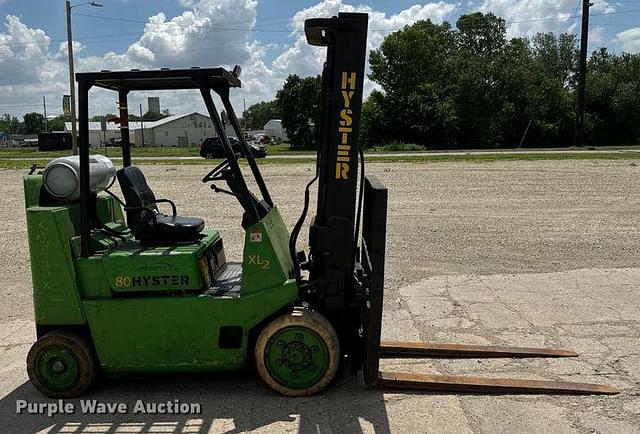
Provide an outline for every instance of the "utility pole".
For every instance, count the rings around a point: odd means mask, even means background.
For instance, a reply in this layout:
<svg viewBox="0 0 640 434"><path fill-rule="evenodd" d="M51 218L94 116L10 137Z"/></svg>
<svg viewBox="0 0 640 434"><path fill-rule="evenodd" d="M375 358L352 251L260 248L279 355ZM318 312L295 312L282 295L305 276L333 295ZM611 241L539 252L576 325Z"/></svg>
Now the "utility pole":
<svg viewBox="0 0 640 434"><path fill-rule="evenodd" d="M48 122L47 117L46 102L46 98L47 97L43 96L43 105L44 123L44 132L47 133L48 133Z"/></svg>
<svg viewBox="0 0 640 434"><path fill-rule="evenodd" d="M579 147L584 146L584 124L585 102L586 79L588 47L589 22L590 8L593 4L588 0L583 0L581 38L579 64L577 98L575 145Z"/></svg>
<svg viewBox="0 0 640 434"><path fill-rule="evenodd" d="M74 66L72 42L71 11L71 2L67 0L66 1L67 38L69 71L70 95L70 103L71 113L70 117L72 130L72 153L76 156L78 153L77 147L76 104L75 105L76 97L74 75Z"/></svg>
<svg viewBox="0 0 640 434"><path fill-rule="evenodd" d="M140 117L141 136L141 142L142 140L141 147L144 147L144 126L143 121L142 104L139 105Z"/></svg>
<svg viewBox="0 0 640 434"><path fill-rule="evenodd" d="M68 53L69 71L70 93L71 124L72 128L72 151L75 156L78 153L76 132L77 128L76 123L76 96L74 75L74 66L72 41L71 10L73 8L88 4L95 7L102 7L103 5L93 1L89 1L76 5L72 6L70 0L65 0L66 10L67 32L67 43Z"/></svg>

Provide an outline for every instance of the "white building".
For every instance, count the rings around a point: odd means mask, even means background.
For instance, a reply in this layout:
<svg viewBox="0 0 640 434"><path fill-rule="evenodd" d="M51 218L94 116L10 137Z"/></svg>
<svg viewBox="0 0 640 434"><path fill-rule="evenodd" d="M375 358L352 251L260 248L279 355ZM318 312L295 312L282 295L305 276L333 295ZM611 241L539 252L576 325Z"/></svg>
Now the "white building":
<svg viewBox="0 0 640 434"><path fill-rule="evenodd" d="M160 146L164 147L187 146L198 146L207 138L216 136L212 121L209 117L199 113L194 112L185 114L170 116L154 122L142 122L144 129L144 146ZM106 131L101 131L101 122L89 122L89 141L92 146L97 146L103 143L110 143L112 139L120 139L120 125L110 122L106 122ZM130 142L139 146L142 142L141 122L129 122ZM226 125L226 131L228 136L235 136L235 133L230 125ZM72 124L68 121L65 125L65 131L70 132Z"/></svg>
<svg viewBox="0 0 640 434"><path fill-rule="evenodd" d="M286 132L282 126L282 120L278 119L271 119L264 125L263 129L265 134L271 137L276 137L284 141L288 140Z"/></svg>
<svg viewBox="0 0 640 434"><path fill-rule="evenodd" d="M102 132L101 122L89 122L89 143L93 146L97 146L106 143L111 143L112 140L116 140L121 138L120 127L119 125L112 122L106 122L106 130ZM140 129L139 122L130 122L130 140L133 141L133 129ZM65 122L64 132L71 133L71 122ZM77 132L79 135L79 126L77 126Z"/></svg>
<svg viewBox="0 0 640 434"><path fill-rule="evenodd" d="M200 144L207 138L216 136L212 121L209 117L199 113L194 112L189 114L175 115L150 123L144 122L144 136L145 146L196 146ZM139 128L135 133L135 143L141 143L141 134ZM227 135L236 136L230 125L226 125L226 129Z"/></svg>

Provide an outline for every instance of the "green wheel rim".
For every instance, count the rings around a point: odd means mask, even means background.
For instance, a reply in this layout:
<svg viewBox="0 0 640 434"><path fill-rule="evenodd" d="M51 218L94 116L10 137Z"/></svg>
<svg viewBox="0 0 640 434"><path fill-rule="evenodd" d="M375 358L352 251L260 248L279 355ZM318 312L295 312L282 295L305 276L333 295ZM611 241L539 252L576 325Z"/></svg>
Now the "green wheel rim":
<svg viewBox="0 0 640 434"><path fill-rule="evenodd" d="M297 326L292 326L281 329L271 337L265 349L265 367L274 380L285 387L298 390L311 387L321 380L329 368L330 362L329 350L324 340L315 332L305 327Z"/></svg>
<svg viewBox="0 0 640 434"><path fill-rule="evenodd" d="M49 389L57 391L64 391L72 388L78 381L80 370L78 362L76 358L72 353L62 347L48 348L41 354L37 363L37 373L39 378Z"/></svg>

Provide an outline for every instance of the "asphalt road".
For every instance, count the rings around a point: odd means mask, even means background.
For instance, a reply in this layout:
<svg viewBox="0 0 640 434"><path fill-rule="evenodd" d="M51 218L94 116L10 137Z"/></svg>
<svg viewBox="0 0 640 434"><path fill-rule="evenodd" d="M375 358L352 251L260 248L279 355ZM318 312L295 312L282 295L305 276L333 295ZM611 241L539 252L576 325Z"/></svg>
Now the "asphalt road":
<svg viewBox="0 0 640 434"><path fill-rule="evenodd" d="M26 381L25 358L34 336L29 267L21 184L22 171L0 170L0 214L4 226L0 236L0 277L4 283L0 290L0 419L3 432L290 432L319 433L336 432L629 433L640 432L640 238L639 168L628 161L511 161L488 163L370 164L367 172L377 175L390 190L385 308L383 328L384 338L458 343L563 347L579 351L580 357L572 359L414 360L384 360L384 370L607 383L623 390L618 396L485 396L444 393L399 393L368 389L356 378L345 376L324 393L313 398L291 399L273 395L250 373L103 380L86 398L107 402L125 402L132 410L137 399L158 403L171 400L202 405L200 414L83 414L79 412L54 416L16 414L16 402L50 403ZM175 199L182 214L204 216L208 225L222 230L228 259L240 259L242 246L241 210L231 197L213 193L198 181L204 172L201 166L144 166L147 179L159 196ZM301 211L304 182L314 175L312 164L264 166L266 180L289 228Z"/></svg>

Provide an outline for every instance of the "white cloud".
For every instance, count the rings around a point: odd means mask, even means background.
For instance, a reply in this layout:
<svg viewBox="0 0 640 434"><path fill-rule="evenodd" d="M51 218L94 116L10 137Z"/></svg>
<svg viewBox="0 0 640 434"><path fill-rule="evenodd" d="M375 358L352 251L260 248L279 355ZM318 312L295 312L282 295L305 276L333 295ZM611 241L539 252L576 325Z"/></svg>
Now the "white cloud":
<svg viewBox="0 0 640 434"><path fill-rule="evenodd" d="M185 67L197 65L245 63L250 57L249 45L252 41L252 29L255 24L257 14L256 7L258 2L251 0L202 0L192 5L194 8L168 20L163 12L150 17L139 40L130 46L127 55L133 60L148 63L152 66L173 67Z"/></svg>
<svg viewBox="0 0 640 434"><path fill-rule="evenodd" d="M325 57L325 49L308 45L302 31L304 27L304 20L313 17L330 17L336 15L340 12L363 12L369 14L368 51L379 47L385 36L393 31L420 20L430 19L435 22L440 23L452 16L457 9L456 5L441 1L437 3L428 3L424 5L415 5L396 14L388 16L383 12L373 10L368 6L354 6L344 3L340 0L325 0L320 3L300 11L293 17L291 25L293 31L291 35L296 38L292 46L285 50L274 60L273 69L277 74L284 75L294 72L300 75L313 75L320 74ZM365 84L365 93L369 93L374 86L366 79Z"/></svg>
<svg viewBox="0 0 640 434"><path fill-rule="evenodd" d="M581 11L580 7L576 8L577 4L576 0L484 0L479 9L485 12L491 12L504 18L507 23L509 37L520 36L532 36L538 32L575 32ZM606 13L615 11L614 3L604 0L595 1L591 9L593 13Z"/></svg>
<svg viewBox="0 0 640 434"><path fill-rule="evenodd" d="M589 44L601 44L604 40L604 36L605 28L602 26L591 26L589 29L589 38L588 40Z"/></svg>
<svg viewBox="0 0 640 434"><path fill-rule="evenodd" d="M68 47L67 42L60 42L58 45L58 49L54 57L58 58L67 59ZM72 41L72 49L75 59L79 53L86 48L78 41Z"/></svg>
<svg viewBox="0 0 640 434"><path fill-rule="evenodd" d="M179 0L180 5L188 9L173 18L160 13L148 18L142 35L123 52L108 52L101 56L85 56L81 43L74 41L74 53L76 60L76 71L144 69L164 67L183 68L194 66L232 66L237 63L243 65L243 87L232 100L237 108L242 107L242 99L246 98L247 105L263 100L271 100L288 75L294 73L303 76L320 74L325 57L325 49L307 45L303 32L304 19L312 17L330 17L341 12L365 12L369 14L369 49L377 48L388 33L419 20L430 19L437 23L452 17L459 6L442 1L412 6L395 14L387 15L368 6L346 4L341 0L324 0L295 14L289 24L290 31L289 42L279 46L261 44L256 39L255 29L257 14L257 0ZM14 102L18 105L40 101L43 94L54 103L52 113L57 113L61 95L68 92L68 75L65 43L50 48L50 39L42 30L29 28L14 16L6 16L7 32L0 34L0 89L3 93L3 103ZM173 92L160 94L162 105L175 113L204 109L196 93ZM93 114L115 111L115 95L111 92L92 89L90 110ZM282 50L273 62L266 62L266 50L276 48ZM131 95L131 107L145 100L146 94L136 93ZM366 80L364 92L369 93L374 85ZM24 113L24 109L16 108L15 113Z"/></svg>
<svg viewBox="0 0 640 434"><path fill-rule="evenodd" d="M196 1L194 0L178 0L178 4L183 7L186 8L192 8L196 3Z"/></svg>
<svg viewBox="0 0 640 434"><path fill-rule="evenodd" d="M640 27L637 27L628 29L617 34L614 41L620 43L623 51L634 53L640 52Z"/></svg>
<svg viewBox="0 0 640 434"><path fill-rule="evenodd" d="M5 25L7 33L0 34L0 75L3 84L14 85L31 83L38 80L38 61L47 57L50 43L50 39L42 30L29 28L21 22L19 17L12 15L7 15Z"/></svg>
<svg viewBox="0 0 640 434"><path fill-rule="evenodd" d="M254 41L251 29L255 26L257 2L252 0L201 0L193 3L193 8L169 19L162 13L150 17L142 35L123 52L108 52L101 56L86 56L78 55L84 47L74 40L75 72L102 70L127 70L133 68L158 68L162 67L183 68L193 66L221 66L231 67L237 63L250 67L251 63L259 61L264 54L259 44ZM1 110L8 110L9 105L15 103L15 113L23 113L25 104L41 101L43 93L51 101L59 101L63 93L68 93L68 76L66 43L59 44L53 54L49 52L50 39L42 30L29 28L17 17L9 15L6 19L6 33L0 33L0 90L4 92ZM175 112L202 110L203 106L195 91L189 97L182 92L160 94L164 106ZM99 90L92 90L90 111L96 113L115 110L115 94ZM139 94L132 94L132 106L145 98ZM59 112L59 104L55 104L51 113Z"/></svg>

